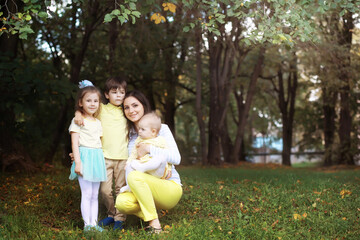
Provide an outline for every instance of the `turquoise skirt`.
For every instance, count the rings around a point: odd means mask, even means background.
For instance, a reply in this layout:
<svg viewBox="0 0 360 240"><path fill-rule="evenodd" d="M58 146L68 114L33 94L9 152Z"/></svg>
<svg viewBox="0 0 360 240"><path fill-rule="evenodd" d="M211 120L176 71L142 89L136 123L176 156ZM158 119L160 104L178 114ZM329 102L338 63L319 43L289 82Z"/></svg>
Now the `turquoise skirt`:
<svg viewBox="0 0 360 240"><path fill-rule="evenodd" d="M107 177L106 171L105 160L103 154L103 152L101 148L96 149L98 148L79 147L80 153L80 158L82 165L82 170L81 170L83 179L92 182L102 182L106 181ZM69 179L72 180L77 179L78 175L75 172L75 163L74 161L71 167Z"/></svg>

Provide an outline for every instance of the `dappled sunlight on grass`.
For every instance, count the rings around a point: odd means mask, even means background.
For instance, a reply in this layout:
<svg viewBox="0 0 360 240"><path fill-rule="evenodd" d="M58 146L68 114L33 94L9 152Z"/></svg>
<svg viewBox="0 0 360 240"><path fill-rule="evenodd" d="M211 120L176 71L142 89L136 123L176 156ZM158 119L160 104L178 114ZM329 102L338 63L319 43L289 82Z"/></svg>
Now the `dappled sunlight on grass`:
<svg viewBox="0 0 360 240"><path fill-rule="evenodd" d="M294 169L278 165L241 164L236 167L225 166L221 168L209 167L180 167L184 193L180 202L173 210L159 210L159 217L165 232L157 236L150 236L141 229L147 225L135 217L129 216L125 231L115 232L108 228L102 233L83 234L80 210L80 192L77 182L68 180L68 169L55 169L50 172L32 175L12 174L3 174L0 178L0 234L5 239L135 239L185 239L323 239L356 239L360 231L359 221L360 211L359 188L360 180L358 168L348 169L341 167L336 168Z"/></svg>

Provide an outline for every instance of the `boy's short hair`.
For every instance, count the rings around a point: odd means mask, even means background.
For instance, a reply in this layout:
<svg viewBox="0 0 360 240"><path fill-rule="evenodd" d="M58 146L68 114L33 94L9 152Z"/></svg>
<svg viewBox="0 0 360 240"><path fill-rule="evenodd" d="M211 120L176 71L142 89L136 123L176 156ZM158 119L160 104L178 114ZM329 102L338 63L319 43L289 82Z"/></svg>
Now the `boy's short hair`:
<svg viewBox="0 0 360 240"><path fill-rule="evenodd" d="M151 129L156 129L158 133L159 132L161 128L161 117L154 111L151 112L146 114L139 120L148 120L148 122L150 126Z"/></svg>
<svg viewBox="0 0 360 240"><path fill-rule="evenodd" d="M127 85L127 81L126 83L125 77L124 77L114 76L116 77L111 77L106 80L104 90L105 93L109 93L110 91L110 90L114 89L123 88L126 92Z"/></svg>

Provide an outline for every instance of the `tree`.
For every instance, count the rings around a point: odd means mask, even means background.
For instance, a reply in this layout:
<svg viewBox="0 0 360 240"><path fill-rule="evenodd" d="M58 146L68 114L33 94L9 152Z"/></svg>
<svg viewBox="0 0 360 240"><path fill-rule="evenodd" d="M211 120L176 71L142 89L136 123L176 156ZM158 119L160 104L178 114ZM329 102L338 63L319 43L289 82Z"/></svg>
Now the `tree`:
<svg viewBox="0 0 360 240"><path fill-rule="evenodd" d="M291 153L293 134L293 127L295 111L295 106L296 94L298 83L297 57L295 50L292 50L291 55L281 61L278 66L277 76L267 78L271 81L279 109L281 114L282 124L282 138L283 142L282 159L282 164L284 165L291 166Z"/></svg>

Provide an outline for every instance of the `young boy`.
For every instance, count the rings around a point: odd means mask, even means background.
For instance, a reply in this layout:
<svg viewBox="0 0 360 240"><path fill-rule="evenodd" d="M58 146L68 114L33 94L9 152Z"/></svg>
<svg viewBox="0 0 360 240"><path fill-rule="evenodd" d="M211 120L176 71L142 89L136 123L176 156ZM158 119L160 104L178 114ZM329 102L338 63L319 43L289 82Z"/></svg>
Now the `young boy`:
<svg viewBox="0 0 360 240"><path fill-rule="evenodd" d="M167 144L165 138L158 136L161 126L161 119L154 111L143 116L140 120L138 124L138 137L135 142L135 146L140 143L144 143L152 145L156 147L167 148ZM140 158L138 156L136 147L134 147L131 152L126 164L126 176L132 171L134 170L133 166L137 166L136 169L143 172L146 172L156 177L165 179L171 171L171 165L164 161L152 161L152 157L148 154ZM120 189L120 192L130 191L130 187L127 185Z"/></svg>
<svg viewBox="0 0 360 240"><path fill-rule="evenodd" d="M105 160L107 175L107 181L100 184L100 193L106 207L108 216L97 223L100 226L107 226L114 223L113 230L119 230L123 229L124 221L126 220L126 216L118 212L114 205L115 198L120 192L120 189L126 184L125 177L125 172L126 160L128 157L127 123L122 110L122 106L126 91L126 81L118 77L111 77L105 81L105 85L104 94L109 103L105 104L101 104L101 109L98 118L101 122L103 131L102 144L103 152ZM75 112L75 122L79 125L83 125L83 119L79 112ZM115 196L113 194L113 179L115 182Z"/></svg>

